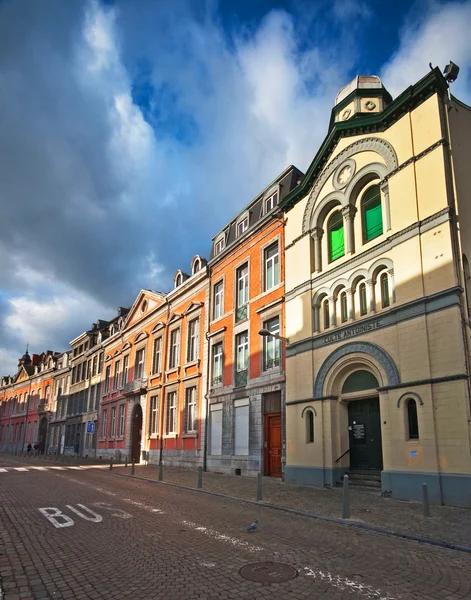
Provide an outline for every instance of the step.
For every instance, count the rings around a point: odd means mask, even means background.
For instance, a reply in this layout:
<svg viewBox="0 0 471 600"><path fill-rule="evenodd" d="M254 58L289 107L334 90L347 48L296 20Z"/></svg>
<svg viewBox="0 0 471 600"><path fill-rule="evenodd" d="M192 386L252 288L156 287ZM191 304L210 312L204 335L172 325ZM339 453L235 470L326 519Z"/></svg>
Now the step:
<svg viewBox="0 0 471 600"><path fill-rule="evenodd" d="M359 479L364 480L381 481L381 474L379 473L366 473L348 472L349 479L353 481Z"/></svg>
<svg viewBox="0 0 471 600"><path fill-rule="evenodd" d="M360 487L366 487L370 488L381 489L381 482L380 480L370 479L363 479L357 478L351 479L349 476L349 483L351 486Z"/></svg>

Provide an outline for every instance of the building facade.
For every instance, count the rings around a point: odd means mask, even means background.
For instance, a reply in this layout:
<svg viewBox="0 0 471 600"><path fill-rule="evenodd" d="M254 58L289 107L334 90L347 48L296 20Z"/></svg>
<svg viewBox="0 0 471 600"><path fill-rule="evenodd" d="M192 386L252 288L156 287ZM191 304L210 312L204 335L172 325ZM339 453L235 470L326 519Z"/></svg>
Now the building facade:
<svg viewBox="0 0 471 600"><path fill-rule="evenodd" d="M53 373L55 368L57 354L49 350L39 355L35 354L31 357L27 350L19 361L17 373L13 376L5 376L1 378L0 387L0 451L26 452L28 444L37 447L36 451L42 454L46 449L49 422L52 416Z"/></svg>
<svg viewBox="0 0 471 600"><path fill-rule="evenodd" d="M281 478L284 459L284 350L279 339L258 335L262 328L281 337L284 331L284 222L279 213L279 203L299 182L303 174L291 165L215 236L209 264L211 289L210 319L208 335L210 376L209 385L209 417L207 469L221 472L254 475L259 472Z"/></svg>
<svg viewBox="0 0 471 600"><path fill-rule="evenodd" d="M53 377L53 400L47 438L47 448L46 452L49 454L62 454L64 449L65 441L65 425L67 412L69 392L71 381L71 351L59 353L56 358L56 365Z"/></svg>
<svg viewBox="0 0 471 600"><path fill-rule="evenodd" d="M397 498L419 499L424 481L434 502L471 507L470 399L469 364L470 325L467 290L471 236L469 156L471 148L471 109L449 95L449 84L436 68L393 101L377 77L358 77L338 94L327 135L300 186L281 202L288 222L285 230L287 370L287 481L318 485L336 485L345 473L371 481L377 478L383 492Z"/></svg>
<svg viewBox="0 0 471 600"><path fill-rule="evenodd" d="M206 364L205 355L206 347L207 311L209 288L206 260L196 255L192 262L190 276L178 270L174 278L174 289L166 294L149 290L141 291L121 328L103 344L105 352L103 390L98 442L100 455L122 457L139 462L143 457L153 463L163 462L170 465L191 466L203 464L205 410Z"/></svg>

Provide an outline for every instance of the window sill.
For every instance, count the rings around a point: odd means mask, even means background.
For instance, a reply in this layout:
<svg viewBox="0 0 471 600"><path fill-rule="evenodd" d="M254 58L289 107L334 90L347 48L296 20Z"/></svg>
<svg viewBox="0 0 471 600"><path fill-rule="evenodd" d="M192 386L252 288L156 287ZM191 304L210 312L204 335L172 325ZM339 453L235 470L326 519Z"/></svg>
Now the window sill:
<svg viewBox="0 0 471 600"><path fill-rule="evenodd" d="M190 439L195 439L198 437L198 433L195 431L196 432L191 432L185 433L181 435L181 438Z"/></svg>
<svg viewBox="0 0 471 600"><path fill-rule="evenodd" d="M147 435L147 439L153 440L152 439L158 440L156 439L158 439L158 435L157 433L153 433L148 436Z"/></svg>
<svg viewBox="0 0 471 600"><path fill-rule="evenodd" d="M200 362L199 358L194 359L194 360L186 362L182 367L186 369L193 366L198 366Z"/></svg>
<svg viewBox="0 0 471 600"><path fill-rule="evenodd" d="M180 367L178 366L169 369L165 371L165 376L167 377L172 374L178 373Z"/></svg>
<svg viewBox="0 0 471 600"><path fill-rule="evenodd" d="M163 435L163 439L176 439L178 437L177 433L168 433Z"/></svg>

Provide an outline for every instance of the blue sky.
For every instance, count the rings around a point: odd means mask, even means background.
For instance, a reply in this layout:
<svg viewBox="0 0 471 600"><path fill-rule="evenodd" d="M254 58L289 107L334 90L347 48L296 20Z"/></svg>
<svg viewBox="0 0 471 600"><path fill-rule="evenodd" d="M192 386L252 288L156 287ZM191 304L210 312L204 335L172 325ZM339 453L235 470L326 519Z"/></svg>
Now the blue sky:
<svg viewBox="0 0 471 600"><path fill-rule="evenodd" d="M452 92L470 104L471 0L460 2L419 1L414 3L345 0L276 2L157 0L0 0L0 280L0 374L13 372L28 340L32 351L67 349L67 343L98 319L112 318L117 307L131 305L141 287L168 291L175 269L188 270L194 254L208 255L212 236L290 163L305 171L324 137L336 93L357 74L378 74L394 97L428 72L428 62L444 67L451 59L462 67Z"/></svg>

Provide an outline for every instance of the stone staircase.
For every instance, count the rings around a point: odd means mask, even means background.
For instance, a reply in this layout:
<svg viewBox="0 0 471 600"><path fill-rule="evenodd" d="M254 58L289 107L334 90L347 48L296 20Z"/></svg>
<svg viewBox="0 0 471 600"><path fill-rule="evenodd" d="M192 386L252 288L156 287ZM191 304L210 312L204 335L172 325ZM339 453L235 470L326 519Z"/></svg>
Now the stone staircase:
<svg viewBox="0 0 471 600"><path fill-rule="evenodd" d="M381 469L355 468L350 468L348 472L349 480L350 485L354 486L378 489L381 489Z"/></svg>

